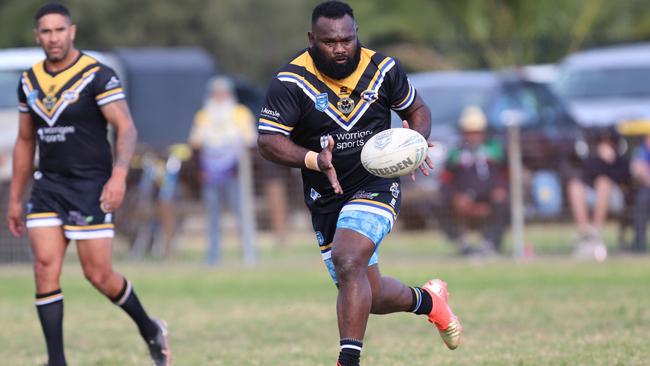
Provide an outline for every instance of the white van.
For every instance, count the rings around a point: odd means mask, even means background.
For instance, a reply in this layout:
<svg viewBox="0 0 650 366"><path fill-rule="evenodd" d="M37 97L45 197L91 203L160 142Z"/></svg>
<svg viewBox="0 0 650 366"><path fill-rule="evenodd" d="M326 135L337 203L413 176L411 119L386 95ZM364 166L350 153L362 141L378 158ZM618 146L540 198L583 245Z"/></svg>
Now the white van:
<svg viewBox="0 0 650 366"><path fill-rule="evenodd" d="M11 156L18 130L18 107L17 93L19 78L22 72L41 60L45 57L42 49L34 47L35 48L24 48L0 49L0 162L0 183L9 181L11 177ZM99 53L92 51L84 51L84 52L111 67L120 75L122 75L120 65L115 58L110 54Z"/></svg>
<svg viewBox="0 0 650 366"><path fill-rule="evenodd" d="M570 55L560 65L558 77L553 86L559 95L564 98L577 122L585 127L604 127L618 124L622 122L650 120L650 43L632 44L587 50Z"/></svg>

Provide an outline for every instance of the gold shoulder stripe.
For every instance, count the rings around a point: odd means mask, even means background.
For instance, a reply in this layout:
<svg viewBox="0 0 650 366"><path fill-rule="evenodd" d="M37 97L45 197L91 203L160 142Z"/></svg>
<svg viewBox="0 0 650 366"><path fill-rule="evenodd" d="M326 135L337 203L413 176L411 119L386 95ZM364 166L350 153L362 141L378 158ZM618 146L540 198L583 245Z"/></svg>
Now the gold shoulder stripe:
<svg viewBox="0 0 650 366"><path fill-rule="evenodd" d="M284 130L288 132L290 132L295 128L288 126L269 120L264 118L260 118L259 120L260 122L274 126Z"/></svg>
<svg viewBox="0 0 650 366"><path fill-rule="evenodd" d="M112 95L123 92L123 89L121 88L117 88L113 89L103 93L96 96L95 99L98 100Z"/></svg>

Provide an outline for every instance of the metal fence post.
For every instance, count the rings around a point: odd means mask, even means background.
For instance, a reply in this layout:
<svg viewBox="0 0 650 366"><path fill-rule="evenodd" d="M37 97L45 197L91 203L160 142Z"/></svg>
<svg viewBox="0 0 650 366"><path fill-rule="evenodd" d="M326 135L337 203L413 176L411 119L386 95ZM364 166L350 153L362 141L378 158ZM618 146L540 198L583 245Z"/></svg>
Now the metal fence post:
<svg viewBox="0 0 650 366"><path fill-rule="evenodd" d="M242 228L242 236L241 240L243 248L243 260L245 265L252 266L256 264L256 233L257 229L256 220L256 216L254 207L253 186L253 176L251 155L249 148L243 148L242 155L240 159L238 174L238 184L240 184L242 217L249 222L240 222L239 224Z"/></svg>
<svg viewBox="0 0 650 366"><path fill-rule="evenodd" d="M504 111L503 120L507 127L508 133L508 154L510 181L511 228L513 247L513 258L517 260L523 258L524 254L524 210L523 187L523 168L521 151L520 130L520 126L525 116L519 111L514 110Z"/></svg>

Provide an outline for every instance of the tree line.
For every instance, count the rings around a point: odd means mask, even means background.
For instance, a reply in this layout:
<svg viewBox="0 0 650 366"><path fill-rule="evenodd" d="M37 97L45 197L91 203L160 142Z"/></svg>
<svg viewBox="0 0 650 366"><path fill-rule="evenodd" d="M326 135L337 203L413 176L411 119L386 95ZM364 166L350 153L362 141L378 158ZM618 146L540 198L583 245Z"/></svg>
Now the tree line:
<svg viewBox="0 0 650 366"><path fill-rule="evenodd" d="M570 52L592 46L622 42L648 41L650 34L650 0L411 0L405 1L383 0L348 0L355 10L362 44L399 58L409 71L445 69L498 68L516 65L557 61ZM201 46L214 55L221 70L228 73L242 75L261 85L296 52L306 46L311 12L317 0L139 0L68 0L62 2L70 7L75 22L78 26L77 44L80 48L102 50L118 47L151 46ZM0 5L0 48L33 46L33 13L44 2L32 0L1 0Z"/></svg>

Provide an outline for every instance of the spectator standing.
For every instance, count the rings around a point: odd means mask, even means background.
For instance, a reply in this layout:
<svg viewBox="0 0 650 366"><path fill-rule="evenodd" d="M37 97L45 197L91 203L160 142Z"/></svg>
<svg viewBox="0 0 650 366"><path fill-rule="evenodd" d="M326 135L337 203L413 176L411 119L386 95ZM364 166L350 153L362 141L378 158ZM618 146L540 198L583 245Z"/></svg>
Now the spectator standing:
<svg viewBox="0 0 650 366"><path fill-rule="evenodd" d="M202 109L198 111L195 117L189 140L190 145L199 152L199 163L201 174L203 199L207 209L209 237L205 259L206 265L217 265L220 260L221 238L221 208L224 201L228 201L230 208L236 213L243 247L252 249L255 217L247 217L243 203L241 185L238 179L238 172L248 155L247 150L255 141L256 137L254 116L247 107L238 103L232 82L228 78L219 76L209 81L206 101Z"/></svg>

